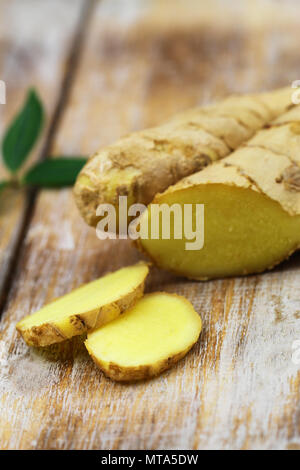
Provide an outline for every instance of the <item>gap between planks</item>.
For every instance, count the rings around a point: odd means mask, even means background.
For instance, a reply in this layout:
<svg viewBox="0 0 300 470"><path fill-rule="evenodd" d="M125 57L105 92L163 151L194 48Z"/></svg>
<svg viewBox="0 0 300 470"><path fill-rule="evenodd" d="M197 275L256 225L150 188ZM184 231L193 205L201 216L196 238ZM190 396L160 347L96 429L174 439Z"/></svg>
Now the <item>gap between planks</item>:
<svg viewBox="0 0 300 470"><path fill-rule="evenodd" d="M67 105L70 93L80 59L87 30L94 10L97 2L100 4L101 0L87 0L82 5L77 26L75 28L69 51L67 55L65 70L62 79L57 101L50 122L45 141L37 161L45 160L49 154L54 140L59 127L64 110ZM26 201L24 211L21 215L21 221L19 230L9 265L6 272L3 276L3 281L0 287L0 322L2 317L2 314L5 309L10 290L13 280L14 273L18 258L34 212L35 203L39 192L39 188L33 188L28 190L28 195L24 194Z"/></svg>

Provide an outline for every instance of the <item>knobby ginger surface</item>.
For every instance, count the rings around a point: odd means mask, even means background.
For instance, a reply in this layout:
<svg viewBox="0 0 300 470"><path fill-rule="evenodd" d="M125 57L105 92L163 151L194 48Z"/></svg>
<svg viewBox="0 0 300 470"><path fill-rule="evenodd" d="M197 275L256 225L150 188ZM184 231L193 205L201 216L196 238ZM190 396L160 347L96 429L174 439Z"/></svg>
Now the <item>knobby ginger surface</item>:
<svg viewBox="0 0 300 470"><path fill-rule="evenodd" d="M149 255L157 265L181 275L197 279L204 279L260 272L273 267L300 247L300 107L297 106L275 120L269 128L261 130L243 146L224 159L199 172L184 179L156 197L153 203L166 204L170 207L174 204L193 204L193 224L195 224L195 212L196 204L204 204L204 245L202 249L193 251L186 250L187 238L174 239L174 223L171 229L171 240L162 239L162 231L157 240L151 238L139 241L140 248ZM151 222L151 204L141 220L148 218Z"/></svg>
<svg viewBox="0 0 300 470"><path fill-rule="evenodd" d="M190 110L177 115L161 126L133 133L102 149L91 157L78 176L74 189L75 200L82 216L88 224L95 226L100 217L95 213L99 204L109 203L118 208L119 196L127 196L129 205L136 203L149 204L156 194L163 191L183 178L202 169L211 163L227 156L250 138L260 129L291 106L291 89L287 88L267 93L229 97L221 102L211 106Z"/></svg>

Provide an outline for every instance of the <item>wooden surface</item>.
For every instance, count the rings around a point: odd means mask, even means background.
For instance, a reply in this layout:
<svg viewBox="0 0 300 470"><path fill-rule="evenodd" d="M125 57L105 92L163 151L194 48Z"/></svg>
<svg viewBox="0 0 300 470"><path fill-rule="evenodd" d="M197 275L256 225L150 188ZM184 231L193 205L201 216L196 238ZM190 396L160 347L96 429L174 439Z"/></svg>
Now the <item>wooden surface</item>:
<svg viewBox="0 0 300 470"><path fill-rule="evenodd" d="M72 45L77 39L80 17L83 4L83 0L75 0L71 7L67 1L53 0L43 0L42 6L37 7L35 0L27 0L23 2L19 0L0 0L0 77L6 84L7 93L6 100L8 105L0 105L0 136L4 131L6 126L20 108L21 104L24 100L27 89L32 85L37 88L42 98L48 118L48 122L44 137L35 148L31 156L31 162L48 152L49 143L48 139L53 131L62 99L62 93L67 74L66 67L71 68L72 64L70 54L72 50ZM29 214L31 210L29 198L24 192L12 190L4 193L1 198L0 207L1 224L0 229L0 305L6 296L5 291L9 281L10 272ZM0 179L5 178L7 173L4 167L0 164Z"/></svg>
<svg viewBox="0 0 300 470"><path fill-rule="evenodd" d="M99 241L78 215L70 189L41 191L28 198L21 193L8 194L0 200L0 286L2 310L0 348L0 447L7 449L300 449L300 366L292 363L293 342L300 339L300 256L296 255L277 270L256 276L206 282L188 282L154 270L148 283L147 291L164 290L186 295L202 315L204 327L200 340L191 353L174 368L152 381L130 385L121 385L107 380L89 359L79 339L43 350L29 349L14 331L16 322L51 299L110 270L133 262L140 257L128 241ZM6 106L0 105L0 131L18 107L29 84L37 85L48 111L48 131L32 158L43 158L48 149L57 154L87 154L129 131L157 123L178 110L221 97L232 91L250 91L285 85L299 78L299 35L300 21L297 2L247 1L243 2L217 1L208 2L108 0L100 2L66 1L0 0L0 78L6 80L9 92ZM24 19L32 18L26 28Z"/></svg>

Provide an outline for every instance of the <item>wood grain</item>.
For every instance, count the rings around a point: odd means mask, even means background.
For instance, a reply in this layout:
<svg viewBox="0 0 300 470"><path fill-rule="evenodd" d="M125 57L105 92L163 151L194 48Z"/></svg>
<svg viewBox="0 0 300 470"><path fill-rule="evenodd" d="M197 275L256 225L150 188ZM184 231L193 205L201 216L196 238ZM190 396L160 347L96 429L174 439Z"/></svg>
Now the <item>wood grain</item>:
<svg viewBox="0 0 300 470"><path fill-rule="evenodd" d="M6 127L20 108L24 100L28 87L35 87L42 98L47 116L48 125L44 132L44 138L40 140L39 144L34 150L30 158L30 164L39 157L47 139L47 135L51 125L51 120L53 116L61 98L61 89L65 74L65 67L68 60L70 49L79 23L83 1L79 0L72 1L72 6L66 1L54 1L47 0L39 4L33 0L0 0L0 78L5 81L7 90L6 105L0 105L0 135L2 135ZM7 278L22 232L28 207L28 198L24 191L12 189L4 192L1 196L0 215L0 306L6 293L4 291ZM8 173L1 161L0 166L0 179L9 177Z"/></svg>
<svg viewBox="0 0 300 470"><path fill-rule="evenodd" d="M154 269L148 284L147 291L164 290L186 295L203 317L204 328L200 340L187 357L171 370L151 381L129 385L116 384L106 379L90 360L79 339L43 350L29 349L16 334L15 324L21 317L68 290L105 272L136 261L138 255L128 241L99 241L92 229L87 227L80 218L69 190L42 191L36 201L31 221L23 243L1 324L0 359L0 442L2 448L27 449L284 449L300 447L300 366L292 362L293 342L300 339L299 255L275 271L257 276L207 282L187 282ZM261 89L278 85L297 78L299 20L295 15L294 2L281 13L272 2L265 2L265 17L252 7L255 2L244 2L242 7L223 2L210 2L210 8L199 2L192 2L193 14L178 0L171 2L178 15L171 18L168 2L135 2L128 0L121 2L102 1L96 5L71 95L53 146L55 153L82 153L91 152L130 130L157 123L175 111L225 94L231 90ZM272 41L279 36L285 39L276 48Z"/></svg>

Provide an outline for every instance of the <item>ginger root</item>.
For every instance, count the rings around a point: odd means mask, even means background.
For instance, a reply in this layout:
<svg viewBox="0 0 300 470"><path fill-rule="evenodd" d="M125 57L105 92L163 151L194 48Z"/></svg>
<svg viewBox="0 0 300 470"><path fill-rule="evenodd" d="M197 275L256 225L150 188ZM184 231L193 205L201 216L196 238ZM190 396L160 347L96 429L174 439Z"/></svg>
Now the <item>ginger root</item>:
<svg viewBox="0 0 300 470"><path fill-rule="evenodd" d="M169 208L174 204L178 204L183 208L184 204L193 204L192 220L195 227L196 204L204 204L204 244L201 250L186 250L186 243L191 241L184 236L180 239L174 238L174 221L171 227L171 239L163 239L161 229L158 239L140 239L138 245L160 267L194 279L205 279L261 272L274 266L286 258L300 247L300 107L297 106L273 121L269 128L261 130L243 146L224 159L199 172L184 179L157 196L142 217L141 223L151 222L151 208L153 204L167 204Z"/></svg>
<svg viewBox="0 0 300 470"><path fill-rule="evenodd" d="M202 326L201 319L188 300L183 297L162 292L146 295L124 314L112 322L88 334L85 344L94 361L107 376L116 381L132 381L147 379L160 373L169 368L186 355L199 338Z"/></svg>
<svg viewBox="0 0 300 470"><path fill-rule="evenodd" d="M143 294L145 281L149 271L148 264L141 262L135 265L123 268L82 286L48 304L35 313L26 317L15 326L29 346L45 346L65 340L100 326L115 319L123 312L132 306Z"/></svg>
<svg viewBox="0 0 300 470"><path fill-rule="evenodd" d="M215 105L187 111L174 117L161 126L133 133L121 139L114 144L102 149L91 157L78 176L74 189L75 200L82 216L89 225L96 226L99 218L95 213L99 204L109 203L118 208L119 196L128 196L128 205L135 203L149 204L156 194L163 191L183 178L196 172L213 162L225 157L254 135L256 131L260 129L291 106L291 89L282 89L267 93L239 96L232 96Z"/></svg>
<svg viewBox="0 0 300 470"><path fill-rule="evenodd" d="M24 318L16 327L28 345L41 347L57 343L83 333L87 333L86 347L92 358L108 377L118 381L133 381L152 377L169 368L183 357L197 341L202 327L201 319L187 299L178 295L159 292L143 296L145 280L149 271L148 263L141 262L133 266L126 267L80 287L47 305L37 312Z"/></svg>

